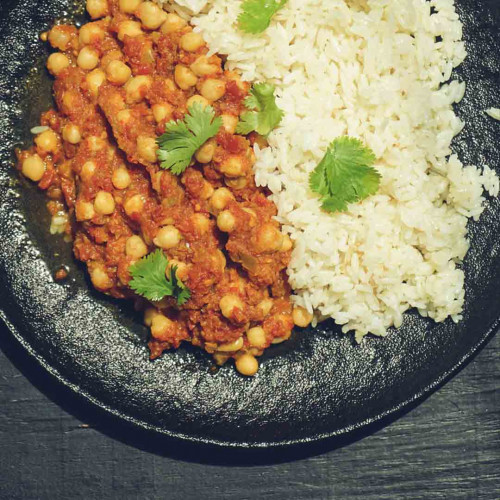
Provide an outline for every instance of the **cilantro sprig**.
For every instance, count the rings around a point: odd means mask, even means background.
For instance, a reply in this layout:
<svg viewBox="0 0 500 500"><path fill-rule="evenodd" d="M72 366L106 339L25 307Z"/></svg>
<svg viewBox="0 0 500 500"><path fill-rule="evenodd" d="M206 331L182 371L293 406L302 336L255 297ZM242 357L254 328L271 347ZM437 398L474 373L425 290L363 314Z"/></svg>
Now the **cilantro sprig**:
<svg viewBox="0 0 500 500"><path fill-rule="evenodd" d="M130 267L130 273L133 278L128 285L138 294L152 301L159 301L167 296L171 296L177 299L178 305L182 305L190 298L191 294L188 288L177 278L177 266L172 266L170 270L170 279L167 279L166 272L169 262L162 250L158 249L156 251L144 257Z"/></svg>
<svg viewBox="0 0 500 500"><path fill-rule="evenodd" d="M275 86L268 83L258 83L253 85L249 95L245 100L245 107L249 110L241 115L236 131L237 133L245 135L255 131L261 135L266 136L275 128L279 125L283 117L284 113L276 104L276 99L274 94Z"/></svg>
<svg viewBox="0 0 500 500"><path fill-rule="evenodd" d="M171 121L167 124L165 133L156 140L159 147L157 154L162 168L171 170L176 175L182 174L190 164L193 156L196 152L204 143L217 134L222 124L222 119L219 117L216 118L214 109L210 106L203 107L200 103L194 103L189 109L183 120Z"/></svg>
<svg viewBox="0 0 500 500"><path fill-rule="evenodd" d="M379 173L373 166L376 158L372 150L357 139L345 136L335 139L330 145L324 157L315 169L310 175L309 181L311 190L321 195L322 207L326 212L342 212L347 210L348 204L358 202L376 193L379 187L381 177Z"/></svg>
<svg viewBox="0 0 500 500"><path fill-rule="evenodd" d="M238 25L239 29L246 33L253 34L257 34L266 30L269 26L272 18L278 11L284 7L288 0L245 0L241 6L241 11L238 17Z"/></svg>

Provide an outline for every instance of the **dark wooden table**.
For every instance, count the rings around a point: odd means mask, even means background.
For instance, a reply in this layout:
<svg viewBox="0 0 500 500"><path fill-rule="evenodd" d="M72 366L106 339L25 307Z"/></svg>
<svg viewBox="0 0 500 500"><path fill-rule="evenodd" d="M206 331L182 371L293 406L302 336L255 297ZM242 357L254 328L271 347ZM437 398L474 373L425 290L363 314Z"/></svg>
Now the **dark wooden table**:
<svg viewBox="0 0 500 500"><path fill-rule="evenodd" d="M4 328L0 326L0 499L7 499L208 499L378 499L475 499L494 500L500 498L500 335L496 336L463 371L420 405L398 418L347 440L282 451L240 452L193 446L166 440L132 429L88 406L55 382L28 357Z"/></svg>

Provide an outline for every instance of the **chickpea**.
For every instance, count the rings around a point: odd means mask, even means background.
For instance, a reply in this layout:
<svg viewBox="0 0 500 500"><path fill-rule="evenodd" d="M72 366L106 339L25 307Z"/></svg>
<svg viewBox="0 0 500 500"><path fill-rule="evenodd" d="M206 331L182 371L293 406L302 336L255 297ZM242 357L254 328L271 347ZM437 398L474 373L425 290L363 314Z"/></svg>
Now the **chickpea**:
<svg viewBox="0 0 500 500"><path fill-rule="evenodd" d="M206 44L203 38L200 33L190 32L183 35L180 39L179 44L182 49L189 52L194 52Z"/></svg>
<svg viewBox="0 0 500 500"><path fill-rule="evenodd" d="M119 0L119 8L121 12L129 14L133 14L139 7L143 0Z"/></svg>
<svg viewBox="0 0 500 500"><path fill-rule="evenodd" d="M113 186L117 189L122 190L128 188L131 183L131 177L126 167L119 167L113 172L112 176L112 180Z"/></svg>
<svg viewBox="0 0 500 500"><path fill-rule="evenodd" d="M94 217L95 213L94 207L92 203L81 200L77 200L75 207L75 212L77 221L83 221L90 220Z"/></svg>
<svg viewBox="0 0 500 500"><path fill-rule="evenodd" d="M91 136L87 138L87 140L88 146L90 151L94 153L97 152L101 151L105 148L107 144L105 140L100 137L96 136Z"/></svg>
<svg viewBox="0 0 500 500"><path fill-rule="evenodd" d="M208 199L212 196L214 192L214 188L212 186L209 182L205 181L201 190L199 194L200 198L203 199L207 200Z"/></svg>
<svg viewBox="0 0 500 500"><path fill-rule="evenodd" d="M98 52L94 49L90 47L83 47L80 51L77 60L77 65L82 69L87 70L91 70L95 69L99 62L99 56Z"/></svg>
<svg viewBox="0 0 500 500"><path fill-rule="evenodd" d="M182 281L188 277L189 267L186 263L180 261L175 259L170 259L167 267L166 274L167 278L171 280L171 270L175 265L176 269L176 276Z"/></svg>
<svg viewBox="0 0 500 500"><path fill-rule="evenodd" d="M292 249L293 247L293 243L289 235L284 235L283 237L283 241L282 245L280 249L280 252L286 252Z"/></svg>
<svg viewBox="0 0 500 500"><path fill-rule="evenodd" d="M95 19L101 18L107 16L109 12L107 0L87 0L86 7L87 11L92 18Z"/></svg>
<svg viewBox="0 0 500 500"><path fill-rule="evenodd" d="M219 345L217 348L218 351L223 352L234 352L238 351L243 347L244 343L243 337L239 337L237 340L223 344Z"/></svg>
<svg viewBox="0 0 500 500"><path fill-rule="evenodd" d="M256 374L259 368L259 364L256 358L252 355L247 353L241 356L235 361L235 365L238 372L243 375L248 376L252 376Z"/></svg>
<svg viewBox="0 0 500 500"><path fill-rule="evenodd" d="M144 206L144 202L143 198L140 194L136 194L125 201L124 208L125 212L129 217L136 213L140 213Z"/></svg>
<svg viewBox="0 0 500 500"><path fill-rule="evenodd" d="M28 157L23 161L22 166L22 174L26 177L35 182L40 181L43 176L45 172L45 165L42 159L37 153L32 156Z"/></svg>
<svg viewBox="0 0 500 500"><path fill-rule="evenodd" d="M106 76L104 72L100 69L95 69L86 75L86 81L89 91L93 97L97 97L100 86L106 81Z"/></svg>
<svg viewBox="0 0 500 500"><path fill-rule="evenodd" d="M103 266L99 265L90 270L90 274L91 280L95 288L103 290L107 290L112 288L113 284L108 274Z"/></svg>
<svg viewBox="0 0 500 500"><path fill-rule="evenodd" d="M233 115L226 114L222 114L221 116L223 124L224 125L222 125L225 131L230 134L234 134L236 130L238 122L238 117L237 117Z"/></svg>
<svg viewBox="0 0 500 500"><path fill-rule="evenodd" d="M159 104L156 104L152 106L153 115L157 123L160 123L164 121L170 121L172 118L174 109L172 105L168 103L163 103Z"/></svg>
<svg viewBox="0 0 500 500"><path fill-rule="evenodd" d="M274 345L282 343L286 341L290 338L291 334L291 332L288 332L285 336L281 337L277 337L273 339L271 343Z"/></svg>
<svg viewBox="0 0 500 500"><path fill-rule="evenodd" d="M65 69L71 64L67 56L61 53L54 53L49 56L47 63L47 68L52 75L57 76Z"/></svg>
<svg viewBox="0 0 500 500"><path fill-rule="evenodd" d="M103 215L110 215L114 212L115 208L115 202L112 194L106 191L99 191L96 196L94 202L94 209L98 214Z"/></svg>
<svg viewBox="0 0 500 500"><path fill-rule="evenodd" d="M96 23L87 23L80 28L79 33L79 41L81 45L87 45L95 43L100 41L104 39L105 34L102 28Z"/></svg>
<svg viewBox="0 0 500 500"><path fill-rule="evenodd" d="M71 111L72 108L75 102L78 98L78 96L75 91L68 90L68 91L63 92L62 97L62 105L63 111L67 113L67 112Z"/></svg>
<svg viewBox="0 0 500 500"><path fill-rule="evenodd" d="M267 345L266 333L262 327L254 327L249 329L247 333L247 337L250 344L254 347L265 348Z"/></svg>
<svg viewBox="0 0 500 500"><path fill-rule="evenodd" d="M208 56L201 56L196 59L194 63L191 64L190 68L196 76L206 76L211 75L216 73L220 70L220 66L209 62Z"/></svg>
<svg viewBox="0 0 500 500"><path fill-rule="evenodd" d="M150 1L146 1L141 3L136 12L137 17L140 19L144 27L151 30L155 30L159 28L163 23L166 19L167 15L158 5Z"/></svg>
<svg viewBox="0 0 500 500"><path fill-rule="evenodd" d="M67 30L65 26L59 25L53 27L48 34L48 40L52 47L56 48L62 51L66 51L71 41L71 33Z"/></svg>
<svg viewBox="0 0 500 500"><path fill-rule="evenodd" d="M247 170L242 158L239 156L230 156L224 160L221 164L219 168L221 172L225 175L229 177L239 177L244 176Z"/></svg>
<svg viewBox="0 0 500 500"><path fill-rule="evenodd" d="M198 232L202 234L207 233L210 227L210 222L209 218L204 215L200 213L195 213L191 218L192 221L194 226Z"/></svg>
<svg viewBox="0 0 500 500"><path fill-rule="evenodd" d="M311 323L313 316L312 314L308 312L305 308L299 306L295 306L293 310L292 316L294 324L299 327L305 328Z"/></svg>
<svg viewBox="0 0 500 500"><path fill-rule="evenodd" d="M256 241L258 250L262 252L273 252L277 251L282 247L283 241L283 235L273 224L269 223L264 223L257 231Z"/></svg>
<svg viewBox="0 0 500 500"><path fill-rule="evenodd" d="M140 75L130 79L125 86L126 96L126 100L129 104L138 102L142 101L149 90L152 84L152 80L150 76L146 75Z"/></svg>
<svg viewBox="0 0 500 500"><path fill-rule="evenodd" d="M131 78L132 74L131 68L123 62L119 60L113 60L109 62L106 68L107 79L112 83L118 85L123 85Z"/></svg>
<svg viewBox="0 0 500 500"><path fill-rule="evenodd" d="M240 74L235 71L227 71L226 70L225 75L228 80L234 81L239 89L244 91L247 90L246 85L244 82L242 82Z"/></svg>
<svg viewBox="0 0 500 500"><path fill-rule="evenodd" d="M131 120L132 116L132 112L128 109L124 109L124 110L119 111L116 116L117 119L121 126L125 125Z"/></svg>
<svg viewBox="0 0 500 500"><path fill-rule="evenodd" d="M86 162L85 162L81 169L80 173L80 177L83 182L88 183L89 183L95 172L97 167L94 161L88 161Z"/></svg>
<svg viewBox="0 0 500 500"><path fill-rule="evenodd" d="M243 177L231 178L225 178L225 184L232 189L237 190L244 189L247 185L247 178L242 176Z"/></svg>
<svg viewBox="0 0 500 500"><path fill-rule="evenodd" d="M194 95L188 99L186 103L186 105L188 109L194 105L196 103L198 103L204 108L210 105L210 103L207 99L202 96L198 95Z"/></svg>
<svg viewBox="0 0 500 500"><path fill-rule="evenodd" d="M152 321L155 316L159 314L160 314L158 310L152 307L148 307L144 312L144 324L149 327L151 327Z"/></svg>
<svg viewBox="0 0 500 500"><path fill-rule="evenodd" d="M172 225L168 225L160 228L156 236L153 241L156 246L163 249L170 249L176 247L180 243L181 239L181 235L179 231L176 227Z"/></svg>
<svg viewBox="0 0 500 500"><path fill-rule="evenodd" d="M175 67L174 75L175 81L182 90L186 90L196 85L198 79L194 73L187 67L183 65L179 64Z"/></svg>
<svg viewBox="0 0 500 500"><path fill-rule="evenodd" d="M143 136L139 136L137 139L137 151L140 156L145 160L149 162L153 163L157 161L157 146L155 138L151 137Z"/></svg>
<svg viewBox="0 0 500 500"><path fill-rule="evenodd" d="M107 68L109 64L113 61L122 61L124 56L122 52L118 49L114 49L103 53L102 58L101 56L100 66L103 68Z"/></svg>
<svg viewBox="0 0 500 500"><path fill-rule="evenodd" d="M135 235L128 238L126 242L126 246L125 251L127 256L137 260L145 256L148 252L148 248L140 236Z"/></svg>
<svg viewBox="0 0 500 500"><path fill-rule="evenodd" d="M220 188L215 191L210 200L210 205L213 211L217 213L225 208L230 201L234 200L234 197L230 191L226 188Z"/></svg>
<svg viewBox="0 0 500 500"><path fill-rule="evenodd" d="M174 323L170 319L165 316L161 314L157 314L152 318L151 329L151 333L153 337L159 340L168 340L168 332L172 327Z"/></svg>
<svg viewBox="0 0 500 500"><path fill-rule="evenodd" d="M236 221L232 213L228 210L223 210L225 211L220 212L217 218L217 225L220 230L224 232L229 232L233 231L236 225Z"/></svg>
<svg viewBox="0 0 500 500"><path fill-rule="evenodd" d="M123 21L119 24L118 31L118 39L122 42L126 36L135 37L139 36L143 34L141 27L141 23L135 21L127 20Z"/></svg>
<svg viewBox="0 0 500 500"><path fill-rule="evenodd" d="M217 101L225 95L226 91L226 85L224 81L216 79L211 79L209 78L202 83L200 91L201 95L210 101Z"/></svg>
<svg viewBox="0 0 500 500"><path fill-rule="evenodd" d="M263 317L266 317L271 311L273 307L273 300L269 298L265 299L263 299L257 306L257 307L262 313Z"/></svg>
<svg viewBox="0 0 500 500"><path fill-rule="evenodd" d="M208 141L196 152L195 157L198 162L203 164L207 164L211 162L213 158L216 149L216 145L214 141Z"/></svg>
<svg viewBox="0 0 500 500"><path fill-rule="evenodd" d="M168 13L165 20L161 27L161 32L165 34L171 33L179 31L187 25L187 22L176 14Z"/></svg>
<svg viewBox="0 0 500 500"><path fill-rule="evenodd" d="M234 315L235 309L244 310L244 305L241 299L237 295L231 294L227 294L222 297L219 302L219 306L221 310L223 316L229 319Z"/></svg>
<svg viewBox="0 0 500 500"><path fill-rule="evenodd" d="M62 138L67 142L71 144L77 144L82 140L80 129L77 125L71 123L67 123L63 129Z"/></svg>
<svg viewBox="0 0 500 500"><path fill-rule="evenodd" d="M51 129L45 131L40 134L35 138L35 142L37 146L38 151L45 154L52 153L56 151L58 147L58 137L56 133Z"/></svg>

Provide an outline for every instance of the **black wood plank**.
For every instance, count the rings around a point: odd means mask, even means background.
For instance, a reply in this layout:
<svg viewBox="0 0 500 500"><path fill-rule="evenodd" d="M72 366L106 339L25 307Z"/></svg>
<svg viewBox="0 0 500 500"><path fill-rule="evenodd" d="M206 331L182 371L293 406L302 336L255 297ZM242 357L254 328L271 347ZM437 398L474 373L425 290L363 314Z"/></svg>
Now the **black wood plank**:
<svg viewBox="0 0 500 500"><path fill-rule="evenodd" d="M99 499L103 498L180 499L349 499L479 499L490 500L500 498L500 336L496 336L467 368L422 404L385 427L376 428L341 443L330 442L310 447L274 452L270 451L246 453L180 444L134 430L95 410L58 385L33 362L2 329L0 363L0 494L1 499Z"/></svg>

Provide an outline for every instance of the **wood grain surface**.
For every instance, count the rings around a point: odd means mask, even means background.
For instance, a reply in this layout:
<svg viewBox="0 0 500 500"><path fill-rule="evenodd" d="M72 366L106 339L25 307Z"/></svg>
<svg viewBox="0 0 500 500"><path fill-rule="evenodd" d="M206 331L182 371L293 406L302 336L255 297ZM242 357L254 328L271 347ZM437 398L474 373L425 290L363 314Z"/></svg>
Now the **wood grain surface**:
<svg viewBox="0 0 500 500"><path fill-rule="evenodd" d="M464 370L428 399L405 414L347 439L293 449L248 452L194 446L160 438L130 427L89 406L53 380L22 350L4 328L0 328L0 499L14 499L261 499L471 499L494 500L500 498L500 335L496 336Z"/></svg>

